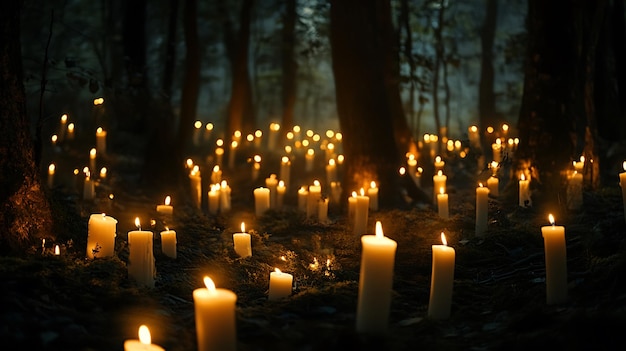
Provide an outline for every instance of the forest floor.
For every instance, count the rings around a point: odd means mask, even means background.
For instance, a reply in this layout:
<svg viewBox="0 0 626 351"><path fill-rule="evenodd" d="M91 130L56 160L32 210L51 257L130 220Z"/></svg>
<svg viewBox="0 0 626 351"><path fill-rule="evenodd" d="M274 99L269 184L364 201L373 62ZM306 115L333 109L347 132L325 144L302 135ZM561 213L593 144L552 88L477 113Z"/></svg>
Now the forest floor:
<svg viewBox="0 0 626 351"><path fill-rule="evenodd" d="M135 171L142 165L133 157L111 156L107 161L110 177L99 184L95 201L84 201L74 186L57 186L51 193L52 207L57 219L67 224L63 237L57 238L62 250L59 256L52 254L53 241L20 257L0 257L0 338L4 350L122 350L124 340L137 338L138 325L149 325L153 342L170 351L187 351L197 349L192 291L203 285L203 277L209 274L218 286L237 293L236 326L239 351L283 350L526 350L534 348L572 350L626 350L626 340L622 334L626 319L626 226L620 189L616 182L596 191L585 191L583 209L575 212L557 209L557 224L566 226L568 302L557 305L547 305L543 240L540 227L548 224L548 210L538 201L529 208L518 207L514 190L489 199L489 232L478 238L474 234L476 171L461 159L447 165L450 218L443 221L430 205L418 204L369 212L369 228L381 220L385 236L397 241L389 328L385 336L368 336L354 332L361 253L360 239L353 234L344 206L330 203L328 223L318 223L296 210L295 186L286 197L286 209L270 211L258 219L254 214L252 188L263 185L264 169L255 183L248 178L249 164L241 164L239 171L225 176L232 189L232 210L215 216L173 199L174 215L170 227L177 232L177 259L162 255L158 233L165 227L155 209L164 194L153 194L138 187ZM432 244L440 244L440 233L444 231L456 254L451 318L436 321L427 317L431 274ZM126 241L136 216L156 220L149 228L155 233L154 250L157 272L154 289L136 286L127 276L128 247ZM89 214L105 212L118 220L115 257L90 260L84 258ZM276 267L295 276L292 296L278 301L267 300L269 274ZM233 249L232 235L243 220L252 235L252 257L238 258ZM293 184L303 167L293 167Z"/></svg>

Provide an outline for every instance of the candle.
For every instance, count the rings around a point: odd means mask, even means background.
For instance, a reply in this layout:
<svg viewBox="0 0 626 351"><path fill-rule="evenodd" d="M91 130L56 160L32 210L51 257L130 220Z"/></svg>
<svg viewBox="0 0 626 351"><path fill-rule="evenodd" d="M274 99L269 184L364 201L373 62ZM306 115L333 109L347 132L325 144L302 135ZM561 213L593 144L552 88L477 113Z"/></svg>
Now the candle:
<svg viewBox="0 0 626 351"><path fill-rule="evenodd" d="M67 126L68 116L67 114L63 114L60 119L60 123L58 136L58 140L61 142L63 142L65 138L65 135Z"/></svg>
<svg viewBox="0 0 626 351"><path fill-rule="evenodd" d="M488 218L488 201L489 189L485 187L484 188L482 182L476 189L476 215L475 232L476 236L483 236L487 230Z"/></svg>
<svg viewBox="0 0 626 351"><path fill-rule="evenodd" d="M117 219L103 214L91 214L88 223L88 236L86 252L86 258L107 257L114 256Z"/></svg>
<svg viewBox="0 0 626 351"><path fill-rule="evenodd" d="M356 202L357 194L354 190L351 194L351 197L348 198L348 217L353 220L355 211L356 206Z"/></svg>
<svg viewBox="0 0 626 351"><path fill-rule="evenodd" d="M177 241L176 232L166 227L166 230L160 232L162 251L166 256L176 259L177 255Z"/></svg>
<svg viewBox="0 0 626 351"><path fill-rule="evenodd" d="M101 180L102 180L106 179L107 175L107 169L106 167L102 167L100 170L99 175Z"/></svg>
<svg viewBox="0 0 626 351"><path fill-rule="evenodd" d="M98 127L96 131L96 147L97 153L101 154L105 154L106 152L106 139L107 133L102 127Z"/></svg>
<svg viewBox="0 0 626 351"><path fill-rule="evenodd" d="M72 140L74 139L75 131L75 124L73 123L69 123L67 126L67 140Z"/></svg>
<svg viewBox="0 0 626 351"><path fill-rule="evenodd" d="M568 210L580 210L582 206L583 200L583 175L574 170L574 173L568 178L566 198L567 206Z"/></svg>
<svg viewBox="0 0 626 351"><path fill-rule="evenodd" d="M48 173L47 184L49 188L53 188L54 184L54 180L55 170L56 167L54 163L51 163L48 168Z"/></svg>
<svg viewBox="0 0 626 351"><path fill-rule="evenodd" d="M326 184L329 184L333 182L337 181L337 168L335 159L331 158L328 162L325 169L326 171L326 180L327 180Z"/></svg>
<svg viewBox="0 0 626 351"><path fill-rule="evenodd" d="M292 289L293 276L290 274L282 272L276 267L275 271L270 273L269 292L268 296L268 300L276 300L281 299L287 297L291 295Z"/></svg>
<svg viewBox="0 0 626 351"><path fill-rule="evenodd" d="M356 318L356 332L379 334L386 332L388 322L392 288L395 255L397 242L383 235L381 221L376 221L375 235L365 235L361 236L362 250Z"/></svg>
<svg viewBox="0 0 626 351"><path fill-rule="evenodd" d="M480 136L478 132L478 127L474 125L473 125L468 128L468 134L471 146L476 149L481 149Z"/></svg>
<svg viewBox="0 0 626 351"><path fill-rule="evenodd" d="M435 170L436 171L442 171L443 173L445 163L441 157L442 156L437 156L436 155L434 164Z"/></svg>
<svg viewBox="0 0 626 351"><path fill-rule="evenodd" d="M448 195L448 194L445 193L444 188L440 188L440 192L437 196L438 213L440 218L447 219L449 218Z"/></svg>
<svg viewBox="0 0 626 351"><path fill-rule="evenodd" d="M253 190L254 195L255 203L255 213L257 217L262 216L270 207L270 191L268 188L260 187Z"/></svg>
<svg viewBox="0 0 626 351"><path fill-rule="evenodd" d="M453 287L455 263L455 249L448 246L444 233L442 231L441 238L443 245L432 245L432 268L430 294L428 310L428 317L435 319L447 319L450 315Z"/></svg>
<svg viewBox="0 0 626 351"><path fill-rule="evenodd" d="M222 178L222 171L219 166L220 165L215 165L213 168L211 176L211 183L213 184L217 184L221 182Z"/></svg>
<svg viewBox="0 0 626 351"><path fill-rule="evenodd" d="M192 138L193 145L197 147L198 146L199 146L201 134L201 129L203 124L201 121L197 120L194 123L194 132Z"/></svg>
<svg viewBox="0 0 626 351"><path fill-rule="evenodd" d="M493 160L498 163L502 161L502 148L501 139L497 138L493 144L492 142L492 150Z"/></svg>
<svg viewBox="0 0 626 351"><path fill-rule="evenodd" d="M151 342L151 335L149 329L146 325L140 325L138 333L140 339L132 339L124 341L124 351L164 351L165 349Z"/></svg>
<svg viewBox="0 0 626 351"><path fill-rule="evenodd" d="M318 201L321 197L321 186L319 181L315 180L313 185L310 185L308 189L307 207L306 211L307 217L317 217Z"/></svg>
<svg viewBox="0 0 626 351"><path fill-rule="evenodd" d="M487 181L487 188L489 189L489 193L496 198L499 194L499 179L495 176L492 175Z"/></svg>
<svg viewBox="0 0 626 351"><path fill-rule="evenodd" d="M216 162L214 162L218 165L222 165L223 161L224 148L218 146L217 148L216 146L215 152Z"/></svg>
<svg viewBox="0 0 626 351"><path fill-rule="evenodd" d="M220 185L218 184L212 184L208 193L208 209L209 213L214 215L217 214L219 208L220 198Z"/></svg>
<svg viewBox="0 0 626 351"><path fill-rule="evenodd" d="M298 191L298 207L299 211L306 213L307 212L308 192L308 191L305 186L302 186Z"/></svg>
<svg viewBox="0 0 626 351"><path fill-rule="evenodd" d="M529 180L526 179L524 173L522 173L519 182L519 206L524 207L530 207L532 204L529 188Z"/></svg>
<svg viewBox="0 0 626 351"><path fill-rule="evenodd" d="M83 186L83 199L87 200L91 200L94 199L95 195L95 183L91 180L90 176L90 172L88 168L85 171L85 178Z"/></svg>
<svg viewBox="0 0 626 351"><path fill-rule="evenodd" d="M241 224L241 233L233 233L234 250L239 256L243 258L247 257L252 256L251 243L251 238L250 234L246 233L244 221Z"/></svg>
<svg viewBox="0 0 626 351"><path fill-rule="evenodd" d="M96 158L97 150L94 148L92 148L89 154L90 164L89 168L92 170L97 171L96 164Z"/></svg>
<svg viewBox="0 0 626 351"><path fill-rule="evenodd" d="M356 198L355 208L354 213L354 235L360 235L365 234L367 226L369 213L369 197L363 194L365 189L361 188L360 193Z"/></svg>
<svg viewBox="0 0 626 351"><path fill-rule="evenodd" d="M554 218L552 214L549 215L550 226L543 226L541 230L544 241L544 245L546 272L547 304L558 304L567 301L567 279L565 229L563 226L556 226Z"/></svg>
<svg viewBox="0 0 626 351"><path fill-rule="evenodd" d="M203 278L206 288L197 288L193 292L195 319L198 351L232 351L236 350L237 343L236 336L236 319L235 308L237 297L235 293L229 290L220 288L216 288L214 283L208 276Z"/></svg>
<svg viewBox="0 0 626 351"><path fill-rule="evenodd" d="M169 195L165 197L164 204L158 205L156 206L157 213L168 216L171 216L173 213L173 207L174 206L170 205L171 201L171 197Z"/></svg>
<svg viewBox="0 0 626 351"><path fill-rule="evenodd" d="M376 182L373 181L370 183L370 187L367 192L369 199L370 197L369 206L369 210L373 211L377 211L378 209L378 193L379 191L377 187Z"/></svg>
<svg viewBox="0 0 626 351"><path fill-rule="evenodd" d="M139 217L134 220L138 230L128 232L128 239L129 252L128 263L128 276L141 286L154 287L155 263L153 252L153 233L150 231L142 231L140 226Z"/></svg>
<svg viewBox="0 0 626 351"><path fill-rule="evenodd" d="M212 132L214 128L214 127L213 123L209 122L205 124L205 132L203 137L203 141L204 143L208 143L210 141Z"/></svg>
<svg viewBox="0 0 626 351"><path fill-rule="evenodd" d="M290 174L291 162L289 157L284 155L281 159L280 175L280 179L284 182L286 188L287 187L288 187L290 183Z"/></svg>
<svg viewBox="0 0 626 351"><path fill-rule="evenodd" d="M579 162L574 161L573 164L576 172L580 173L581 175L583 172L585 160L585 156L581 156Z"/></svg>
<svg viewBox="0 0 626 351"><path fill-rule="evenodd" d="M235 139L231 142L231 146L229 154L229 161L228 166L230 169L234 169L235 165L235 156L238 145L238 143Z"/></svg>
<svg viewBox="0 0 626 351"><path fill-rule="evenodd" d="M626 161L623 162L623 166L624 172L619 173L619 177L620 181L619 184L622 190L623 203L624 215L626 221Z"/></svg>
<svg viewBox="0 0 626 351"><path fill-rule="evenodd" d="M326 223L328 220L328 207L329 199L327 198L320 198L318 201L318 211L317 209L318 215L318 221L321 223Z"/></svg>
<svg viewBox="0 0 626 351"><path fill-rule="evenodd" d="M220 200L219 207L221 212L224 213L230 211L231 207L231 189L226 180L222 180L222 181L219 188Z"/></svg>
<svg viewBox="0 0 626 351"><path fill-rule="evenodd" d="M198 209L201 207L201 193L202 189L201 184L201 175L200 170L198 165L194 165L190 172L189 177L191 189L191 193L192 199Z"/></svg>
<svg viewBox="0 0 626 351"><path fill-rule="evenodd" d="M436 204L436 196L440 189L443 188L445 194L446 190L446 186L447 176L443 174L443 173L440 169L433 177L433 188L434 192L433 196L433 200Z"/></svg>
<svg viewBox="0 0 626 351"><path fill-rule="evenodd" d="M283 208L284 204L284 198L286 191L285 181L281 180L278 183L276 190L277 194L276 201L276 208L280 210L281 209Z"/></svg>
<svg viewBox="0 0 626 351"><path fill-rule="evenodd" d="M276 147L278 136L280 129L280 124L272 122L269 126L268 144L267 145L268 150L273 151Z"/></svg>
<svg viewBox="0 0 626 351"><path fill-rule="evenodd" d="M331 191L331 198L333 202L338 204L340 201L342 192L342 188L340 182L332 182L330 183Z"/></svg>
<svg viewBox="0 0 626 351"><path fill-rule="evenodd" d="M275 209L276 208L276 204L277 190L278 180L276 176L276 174L271 174L269 178L266 178L265 182L266 186L269 190L270 203L270 207L271 209Z"/></svg>
<svg viewBox="0 0 626 351"><path fill-rule="evenodd" d="M305 170L308 174L308 172L312 172L314 167L314 162L315 154L314 149L308 149L306 154L305 157Z"/></svg>

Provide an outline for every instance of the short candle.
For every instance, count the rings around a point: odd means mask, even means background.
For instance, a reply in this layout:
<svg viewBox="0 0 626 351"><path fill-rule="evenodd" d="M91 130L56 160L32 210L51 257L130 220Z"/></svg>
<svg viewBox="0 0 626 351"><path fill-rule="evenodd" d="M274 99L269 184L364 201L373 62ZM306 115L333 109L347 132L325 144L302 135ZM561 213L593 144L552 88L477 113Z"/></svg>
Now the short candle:
<svg viewBox="0 0 626 351"><path fill-rule="evenodd" d="M140 325L138 333L139 337L138 341L137 339L126 340L124 343L124 351L164 351L165 349L151 342L151 335L149 329L146 325Z"/></svg>
<svg viewBox="0 0 626 351"><path fill-rule="evenodd" d="M234 250L239 256L243 258L252 256L251 243L251 238L250 234L246 233L245 228L245 224L243 221L241 224L241 232L233 234Z"/></svg>
<svg viewBox="0 0 626 351"><path fill-rule="evenodd" d="M270 300L276 300L281 299L287 297L291 295L292 289L293 276L291 274L285 273L281 271L277 268L275 268L275 271L270 273L269 291L268 298Z"/></svg>

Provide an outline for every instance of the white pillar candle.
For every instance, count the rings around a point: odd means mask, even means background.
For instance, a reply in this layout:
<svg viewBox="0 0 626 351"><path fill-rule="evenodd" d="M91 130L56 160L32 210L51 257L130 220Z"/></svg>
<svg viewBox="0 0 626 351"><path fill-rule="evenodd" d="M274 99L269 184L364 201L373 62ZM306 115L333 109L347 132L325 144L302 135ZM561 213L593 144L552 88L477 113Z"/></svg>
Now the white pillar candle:
<svg viewBox="0 0 626 351"><path fill-rule="evenodd" d="M361 195L356 196L356 200L354 214L354 235L364 235L367 231L368 218L369 214L369 197L363 194L365 189L361 188Z"/></svg>
<svg viewBox="0 0 626 351"><path fill-rule="evenodd" d="M440 188L440 192L437 196L437 201L438 213L439 217L445 219L449 219L449 209L448 198L448 194L445 193L443 188Z"/></svg>
<svg viewBox="0 0 626 351"><path fill-rule="evenodd" d="M438 171L433 177L433 200L436 205L436 197L437 193L439 193L441 188L445 189L444 190L444 193L447 192L446 186L447 176L443 174L443 172L442 171Z"/></svg>
<svg viewBox="0 0 626 351"><path fill-rule="evenodd" d="M355 210L356 206L357 194L354 190L351 195L352 196L348 198L348 218L353 220L354 218Z"/></svg>
<svg viewBox="0 0 626 351"><path fill-rule="evenodd" d="M305 186L302 186L298 191L298 207L299 211L306 213L307 212L308 192L308 191Z"/></svg>
<svg viewBox="0 0 626 351"><path fill-rule="evenodd" d="M58 140L59 142L63 142L65 138L66 130L67 128L68 116L67 114L63 114L60 119L60 122L58 136Z"/></svg>
<svg viewBox="0 0 626 351"><path fill-rule="evenodd" d="M331 158L325 168L326 172L326 184L337 181L337 169L336 162L335 160Z"/></svg>
<svg viewBox="0 0 626 351"><path fill-rule="evenodd" d="M495 176L491 176L487 181L487 187L491 196L498 197L499 195L499 179Z"/></svg>
<svg viewBox="0 0 626 351"><path fill-rule="evenodd" d="M376 222L375 235L365 235L361 236L362 250L356 318L356 331L361 333L383 334L387 331L393 281L394 262L397 245L396 241L384 236L381 221Z"/></svg>
<svg viewBox="0 0 626 351"><path fill-rule="evenodd" d="M219 208L221 213L225 213L231 210L231 188L228 184L226 180L222 180L220 184L219 192L220 196Z"/></svg>
<svg viewBox="0 0 626 351"><path fill-rule="evenodd" d="M574 173L569 177L566 190L566 198L567 208L570 210L580 210L582 206L583 202L583 175L574 170Z"/></svg>
<svg viewBox="0 0 626 351"><path fill-rule="evenodd" d="M282 272L276 267L275 271L270 273L269 292L268 296L268 300L276 300L284 298L290 296L292 292L293 276L290 274Z"/></svg>
<svg viewBox="0 0 626 351"><path fill-rule="evenodd" d="M488 220L488 203L489 189L485 187L484 188L481 182L476 189L476 213L475 232L476 236L483 236L487 230Z"/></svg>
<svg viewBox="0 0 626 351"><path fill-rule="evenodd" d="M245 225L243 221L241 224L241 232L233 234L234 249L237 254L238 255L243 258L252 256L251 241L251 235L245 232Z"/></svg>
<svg viewBox="0 0 626 351"><path fill-rule="evenodd" d="M161 241L162 253L167 256L175 259L177 256L177 239L176 232L166 227L166 230L160 232Z"/></svg>
<svg viewBox="0 0 626 351"><path fill-rule="evenodd" d="M138 333L139 339L129 339L124 342L124 351L164 351L165 349L151 342L151 335L149 329L146 325L140 325Z"/></svg>
<svg viewBox="0 0 626 351"><path fill-rule="evenodd" d="M308 149L306 154L305 157L305 171L308 173L313 171L314 165L315 153L314 149Z"/></svg>
<svg viewBox="0 0 626 351"><path fill-rule="evenodd" d="M369 209L372 211L378 211L378 194L379 190L376 184L376 182L372 181L370 185L370 188L368 188L367 193L368 197L370 198L369 203Z"/></svg>
<svg viewBox="0 0 626 351"><path fill-rule="evenodd" d="M623 203L623 207L625 220L626 220L626 160L625 162L624 160L623 165L624 172L619 173L619 180L620 180L619 184L621 188L622 192Z"/></svg>
<svg viewBox="0 0 626 351"><path fill-rule="evenodd" d="M198 351L233 351L237 349L236 328L236 308L237 295L230 290L220 288L216 288L212 280L208 277L204 277L204 282L207 288L198 288L193 291L194 308Z"/></svg>
<svg viewBox="0 0 626 351"><path fill-rule="evenodd" d="M317 217L318 201L321 197L321 186L319 181L315 180L313 185L310 185L308 189L307 208L306 213L308 218Z"/></svg>
<svg viewBox="0 0 626 351"><path fill-rule="evenodd" d="M215 165L213 168L211 176L211 183L214 184L218 184L221 182L222 178L222 173L223 173L219 166L220 165Z"/></svg>
<svg viewBox="0 0 626 351"><path fill-rule="evenodd" d="M171 204L171 198L169 195L165 197L164 204L157 205L156 210L159 214L167 216L172 216L173 212L173 207Z"/></svg>
<svg viewBox="0 0 626 351"><path fill-rule="evenodd" d="M328 220L328 207L329 199L327 198L320 198L318 201L318 221L321 223L326 223Z"/></svg>
<svg viewBox="0 0 626 351"><path fill-rule="evenodd" d="M543 226L541 230L544 241L544 247L546 271L547 304L559 304L567 301L567 268L565 230L564 226L556 226L554 219L551 213L549 216L550 226Z"/></svg>
<svg viewBox="0 0 626 351"><path fill-rule="evenodd" d="M435 159L434 163L435 171L437 172L442 171L442 172L444 171L445 161L440 157L442 156L436 156Z"/></svg>
<svg viewBox="0 0 626 351"><path fill-rule="evenodd" d="M468 134L470 142L471 147L475 149L480 149L481 147L480 136L478 132L478 127L474 125L473 125L468 128Z"/></svg>
<svg viewBox="0 0 626 351"><path fill-rule="evenodd" d="M93 148L90 150L89 157L90 162L89 165L90 170L97 171L96 164L96 160L97 150L94 148Z"/></svg>
<svg viewBox="0 0 626 351"><path fill-rule="evenodd" d="M442 231L441 238L443 245L432 245L432 268L430 294L428 310L428 317L435 319L447 319L450 315L452 298L455 262L455 252L454 248L447 246L447 242Z"/></svg>
<svg viewBox="0 0 626 351"><path fill-rule="evenodd" d="M103 214L91 214L88 223L88 235L86 253L86 258L92 258L109 257L114 255L117 219Z"/></svg>
<svg viewBox="0 0 626 351"><path fill-rule="evenodd" d="M55 171L56 167L54 163L51 163L48 168L48 175L47 182L48 188L53 188L54 186L54 181Z"/></svg>
<svg viewBox="0 0 626 351"><path fill-rule="evenodd" d="M279 173L280 178L284 183L285 187L289 187L290 182L291 164L290 158L287 156L283 156L281 160L280 175Z"/></svg>
<svg viewBox="0 0 626 351"><path fill-rule="evenodd" d="M220 185L218 184L212 184L208 193L208 209L209 213L214 215L218 213L219 208L220 198Z"/></svg>
<svg viewBox="0 0 626 351"><path fill-rule="evenodd" d="M69 123L67 126L67 140L72 141L70 140L74 140L75 134L75 124L73 123Z"/></svg>
<svg viewBox="0 0 626 351"><path fill-rule="evenodd" d="M154 287L155 263L153 251L153 233L150 231L142 231L139 222L139 218L136 218L135 223L139 230L128 232L128 239L129 252L128 261L128 274L130 278L134 280L137 284L149 287Z"/></svg>
<svg viewBox="0 0 626 351"><path fill-rule="evenodd" d="M94 199L95 195L95 184L92 179L91 179L89 170L88 169L85 173L85 178L83 186L83 199L87 200L91 200Z"/></svg>
<svg viewBox="0 0 626 351"><path fill-rule="evenodd" d="M229 160L228 165L229 169L234 169L235 165L236 151L238 146L238 142L236 141L232 141L229 153Z"/></svg>
<svg viewBox="0 0 626 351"><path fill-rule="evenodd" d="M277 190L278 180L276 176L276 174L271 174L270 177L266 178L265 181L266 186L269 190L270 202L270 206L271 210L276 208L276 204Z"/></svg>
<svg viewBox="0 0 626 351"><path fill-rule="evenodd" d="M106 141L107 133L102 127L98 127L96 131L96 150L98 154L104 155L106 152Z"/></svg>
<svg viewBox="0 0 626 351"><path fill-rule="evenodd" d="M198 166L196 164L190 172L189 176L191 191L192 200L198 209L201 207L201 197L202 199L201 193L202 189L201 184L201 174Z"/></svg>
<svg viewBox="0 0 626 351"><path fill-rule="evenodd" d="M519 206L524 207L530 207L532 204L529 187L529 180L526 179L524 173L522 173L519 182Z"/></svg>
<svg viewBox="0 0 626 351"><path fill-rule="evenodd" d="M198 147L200 143L201 131L202 125L203 125L201 121L197 120L194 123L194 131L192 137L192 141L194 146Z"/></svg>
<svg viewBox="0 0 626 351"><path fill-rule="evenodd" d="M277 192L276 199L276 208L280 210L283 209L284 205L284 197L286 192L286 188L285 184L283 180L280 180L276 188L276 194Z"/></svg>
<svg viewBox="0 0 626 351"><path fill-rule="evenodd" d="M270 191L268 188L260 187L253 190L254 195L255 203L255 213L257 217L261 217L270 207Z"/></svg>
<svg viewBox="0 0 626 351"><path fill-rule="evenodd" d="M337 204L340 202L342 192L342 188L340 182L332 182L330 183L331 191L331 201Z"/></svg>

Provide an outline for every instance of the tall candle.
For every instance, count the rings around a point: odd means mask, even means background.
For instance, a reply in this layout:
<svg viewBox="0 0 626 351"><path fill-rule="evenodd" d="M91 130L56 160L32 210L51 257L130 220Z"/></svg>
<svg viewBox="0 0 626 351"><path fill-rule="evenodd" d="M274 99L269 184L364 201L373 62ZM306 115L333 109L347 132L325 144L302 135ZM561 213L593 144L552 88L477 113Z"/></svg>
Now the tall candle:
<svg viewBox="0 0 626 351"><path fill-rule="evenodd" d="M134 280L137 284L149 287L154 287L155 263L153 252L153 233L150 231L142 231L140 225L139 218L135 218L135 223L139 230L128 232L128 239L129 253L128 262L128 274L130 278Z"/></svg>
<svg viewBox="0 0 626 351"><path fill-rule="evenodd" d="M327 198L320 198L318 201L318 221L321 223L326 223L328 220L328 207L329 199Z"/></svg>
<svg viewBox="0 0 626 351"><path fill-rule="evenodd" d="M51 163L48 168L48 173L47 184L49 188L53 188L54 184L54 180L55 172L56 167L54 163Z"/></svg>
<svg viewBox="0 0 626 351"><path fill-rule="evenodd" d="M238 145L238 141L234 140L231 143L231 147L229 153L229 161L228 166L230 169L234 169L235 165L236 156L236 152Z"/></svg>
<svg viewBox="0 0 626 351"><path fill-rule="evenodd" d="M524 173L522 173L519 182L519 206L524 207L528 207L532 205L532 203L530 195L529 184L529 180L526 179Z"/></svg>
<svg viewBox="0 0 626 351"><path fill-rule="evenodd" d="M208 193L208 209L209 213L214 215L218 213L220 201L220 185L218 184L212 184Z"/></svg>
<svg viewBox="0 0 626 351"><path fill-rule="evenodd" d="M201 176L199 166L195 165L190 172L189 177L191 189L191 193L192 199L198 209L201 207L202 190L201 183Z"/></svg>
<svg viewBox="0 0 626 351"><path fill-rule="evenodd" d="M222 173L223 173L219 166L220 165L215 165L213 168L211 175L211 183L214 184L218 184L221 182L222 178Z"/></svg>
<svg viewBox="0 0 626 351"><path fill-rule="evenodd" d="M481 182L476 189L476 217L475 230L476 236L483 236L487 230L488 218L488 203L489 189L485 187L484 188Z"/></svg>
<svg viewBox="0 0 626 351"><path fill-rule="evenodd" d="M331 158L328 162L325 169L326 171L326 184L337 181L337 168L335 159Z"/></svg>
<svg viewBox="0 0 626 351"><path fill-rule="evenodd" d="M277 190L278 180L276 176L276 174L271 174L270 177L265 179L266 186L269 190L270 203L270 207L271 209L275 209L276 208L276 204Z"/></svg>
<svg viewBox="0 0 626 351"><path fill-rule="evenodd" d="M97 152L96 148L92 148L90 151L89 155L90 165L90 170L92 170L97 171L96 164L96 160Z"/></svg>
<svg viewBox="0 0 626 351"><path fill-rule="evenodd" d="M280 179L284 182L285 187L289 187L290 183L291 163L290 158L287 156L283 156L281 159L280 175Z"/></svg>
<svg viewBox="0 0 626 351"><path fill-rule="evenodd" d="M262 216L266 211L270 209L270 191L268 188L260 187L253 190L254 195L255 203L255 213L257 217Z"/></svg>
<svg viewBox="0 0 626 351"><path fill-rule="evenodd" d="M446 186L447 176L443 174L443 173L440 169L433 177L433 200L436 204L436 194L439 193L440 189L443 188L445 193L446 191Z"/></svg>
<svg viewBox="0 0 626 351"><path fill-rule="evenodd" d="M102 127L98 127L96 131L96 149L98 154L105 154L106 152L106 141L107 133Z"/></svg>
<svg viewBox="0 0 626 351"><path fill-rule="evenodd" d="M60 123L58 136L58 140L61 142L63 142L65 138L66 128L67 128L68 116L67 114L63 114L60 119Z"/></svg>
<svg viewBox="0 0 626 351"><path fill-rule="evenodd" d="M546 271L547 304L559 304L567 301L567 267L565 234L565 230L564 226L556 226L553 215L549 213L550 226L543 226L541 230L544 241L544 247Z"/></svg>
<svg viewBox="0 0 626 351"><path fill-rule="evenodd" d="M356 206L357 194L354 190L351 195L352 196L348 198L348 218L353 220Z"/></svg>
<svg viewBox="0 0 626 351"><path fill-rule="evenodd" d="M94 199L95 195L95 184L91 178L90 175L90 171L87 169L85 172L85 178L83 186L83 199L87 200L91 200Z"/></svg>
<svg viewBox="0 0 626 351"><path fill-rule="evenodd" d="M237 254L238 255L243 258L252 256L251 242L251 238L250 234L246 233L245 228L245 224L243 221L241 224L241 232L233 234L234 249Z"/></svg>
<svg viewBox="0 0 626 351"><path fill-rule="evenodd" d="M478 127L474 125L473 125L468 128L468 134L471 146L476 149L480 149L481 147L480 136L478 132Z"/></svg>
<svg viewBox="0 0 626 351"><path fill-rule="evenodd" d="M318 201L321 197L321 186L319 181L315 180L313 185L310 185L308 189L307 208L306 212L308 217L317 217Z"/></svg>
<svg viewBox="0 0 626 351"><path fill-rule="evenodd" d="M86 258L92 258L109 257L114 255L116 231L116 225L118 221L114 218L103 213L101 214L91 214L88 223L88 235L86 251Z"/></svg>
<svg viewBox="0 0 626 351"><path fill-rule="evenodd" d="M438 213L439 217L445 219L449 219L449 213L448 196L449 195L444 192L444 188L440 188L440 192L437 196Z"/></svg>
<svg viewBox="0 0 626 351"><path fill-rule="evenodd" d="M280 210L283 209L284 205L284 197L286 192L286 188L285 184L283 180L280 180L276 188L276 208Z"/></svg>
<svg viewBox="0 0 626 351"><path fill-rule="evenodd" d="M308 191L305 186L302 186L298 191L298 207L299 211L306 213L307 212L308 192Z"/></svg>
<svg viewBox="0 0 626 351"><path fill-rule="evenodd" d="M171 258L177 258L177 239L176 232L166 227L166 230L160 232L161 241L161 245L163 254Z"/></svg>
<svg viewBox="0 0 626 351"><path fill-rule="evenodd" d="M378 211L378 194L379 190L376 184L376 182L372 181L370 185L370 188L368 188L367 193L368 197L370 198L369 203L369 209L372 211Z"/></svg>
<svg viewBox="0 0 626 351"><path fill-rule="evenodd" d="M164 351L165 349L155 344L152 344L151 335L149 329L146 325L140 325L138 333L139 339L129 339L124 342L124 351Z"/></svg>
<svg viewBox="0 0 626 351"><path fill-rule="evenodd" d="M219 190L220 198L219 207L221 212L224 213L230 211L231 207L231 189L226 180L222 180L220 184Z"/></svg>
<svg viewBox="0 0 626 351"><path fill-rule="evenodd" d="M381 221L376 221L375 235L365 235L361 236L362 250L356 318L356 331L361 333L384 334L387 330L391 300L395 255L397 246L397 242L383 235Z"/></svg>
<svg viewBox="0 0 626 351"><path fill-rule="evenodd" d="M622 190L623 206L625 221L626 219L626 160L625 162L624 160L623 165L624 172L621 172L619 175L620 182L619 183Z"/></svg>
<svg viewBox="0 0 626 351"><path fill-rule="evenodd" d="M566 190L566 198L567 208L570 210L580 210L582 206L583 200L583 175L574 170L574 173L569 177Z"/></svg>
<svg viewBox="0 0 626 351"><path fill-rule="evenodd" d="M455 262L455 250L448 246L444 233L442 231L441 238L443 245L432 245L432 268L430 294L428 310L428 317L435 319L447 319L450 315L452 298Z"/></svg>
<svg viewBox="0 0 626 351"><path fill-rule="evenodd" d="M193 145L197 147L200 143L201 131L202 125L203 125L201 121L197 120L194 123L194 132L192 137Z"/></svg>
<svg viewBox="0 0 626 351"><path fill-rule="evenodd" d="M365 189L361 188L360 193L356 198L355 208L354 215L354 235L361 235L366 233L369 213L369 197L363 194Z"/></svg>
<svg viewBox="0 0 626 351"><path fill-rule="evenodd" d="M237 295L230 290L220 288L216 288L214 282L208 277L204 277L204 282L207 288L197 288L193 292L196 331L198 351L233 351L237 349L236 328L236 315L235 311Z"/></svg>
<svg viewBox="0 0 626 351"><path fill-rule="evenodd" d="M308 149L306 154L305 157L305 170L307 173L313 171L314 165L315 154L314 149Z"/></svg>
<svg viewBox="0 0 626 351"><path fill-rule="evenodd" d="M276 267L275 271L270 273L269 292L268 296L268 300L276 300L281 299L287 297L291 295L292 289L293 276L290 274L282 272Z"/></svg>

